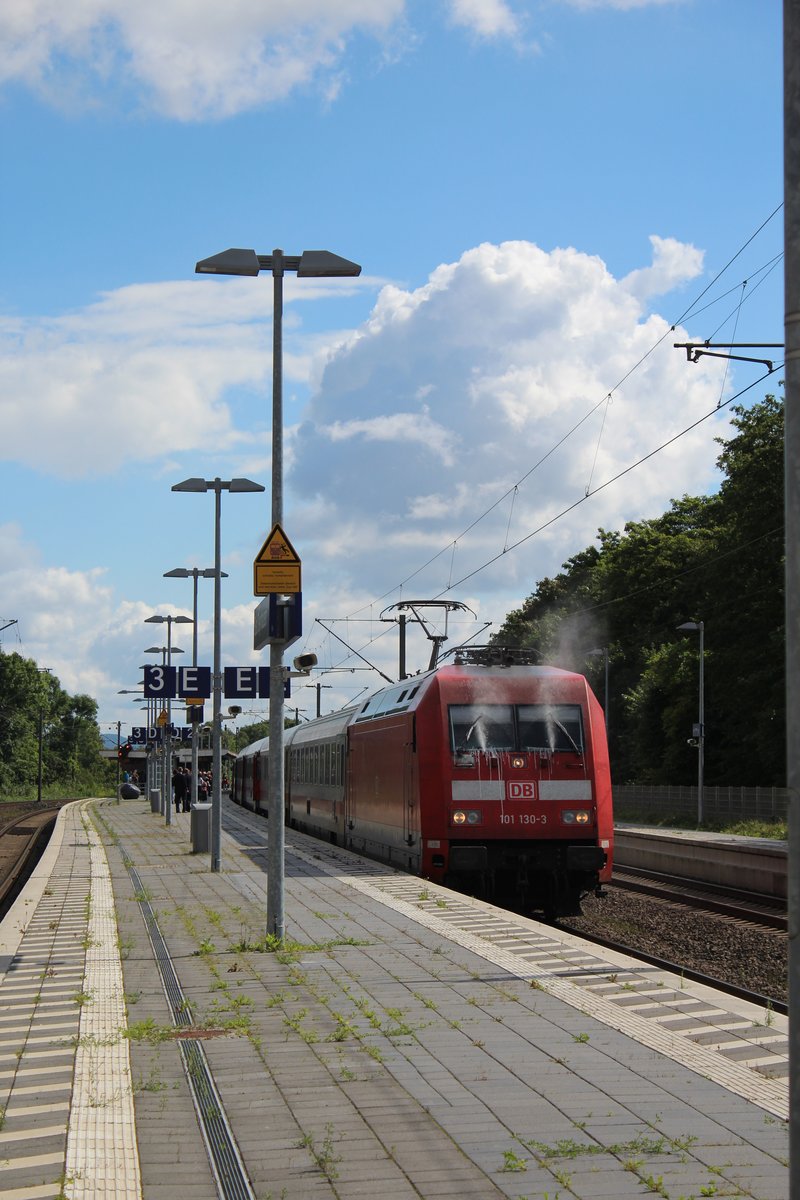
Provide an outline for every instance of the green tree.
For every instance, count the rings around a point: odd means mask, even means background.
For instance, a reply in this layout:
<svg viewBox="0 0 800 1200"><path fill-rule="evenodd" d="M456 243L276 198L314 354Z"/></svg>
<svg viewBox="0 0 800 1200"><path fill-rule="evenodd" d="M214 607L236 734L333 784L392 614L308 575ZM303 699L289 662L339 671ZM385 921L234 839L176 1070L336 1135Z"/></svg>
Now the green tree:
<svg viewBox="0 0 800 1200"><path fill-rule="evenodd" d="M599 529L598 542L567 561L561 574L541 581L520 608L510 613L493 638L494 643L537 647L544 661L585 672L597 693L602 696L602 656L587 657L588 649L608 648L610 668L611 765L617 782L693 783L696 778L697 753L687 742L698 713L698 643L675 632L688 619L705 622L705 685L706 778L709 783L779 785L784 781L783 405L771 395L750 408L734 407L731 437L722 440L718 465L723 478L717 495L679 498L660 517L626 524L622 532Z"/></svg>
<svg viewBox="0 0 800 1200"><path fill-rule="evenodd" d="M17 793L32 786L36 780L38 760L38 718L46 697L46 691L42 676L34 662L16 653L8 654L0 653L0 795Z"/></svg>
<svg viewBox="0 0 800 1200"><path fill-rule="evenodd" d="M97 703L87 695L69 695L51 673L40 669L35 662L16 653L8 654L0 652L0 797L36 795L38 775L40 726L42 737L42 781L44 786L64 795L83 793L107 786L108 768L100 757L101 740L97 722Z"/></svg>

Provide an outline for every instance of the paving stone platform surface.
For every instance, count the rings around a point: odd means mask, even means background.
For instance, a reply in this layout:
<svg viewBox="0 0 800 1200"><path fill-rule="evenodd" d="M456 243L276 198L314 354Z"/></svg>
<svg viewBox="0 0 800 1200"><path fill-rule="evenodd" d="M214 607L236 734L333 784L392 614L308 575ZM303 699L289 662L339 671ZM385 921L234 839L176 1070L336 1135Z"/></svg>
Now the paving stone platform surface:
<svg viewBox="0 0 800 1200"><path fill-rule="evenodd" d="M554 942L551 930L286 831L286 945L266 943L266 824L254 815L226 806L221 872L211 874L208 856L191 854L188 816L180 814L169 828L142 800L80 804L63 811L47 855L0 931L0 1200L237 1197L270 1200L449 1197L600 1200L649 1194L677 1200L710 1196L781 1200L788 1195L785 1079L778 1071L786 1029L741 1004L641 973L619 955L610 967L573 937Z"/></svg>

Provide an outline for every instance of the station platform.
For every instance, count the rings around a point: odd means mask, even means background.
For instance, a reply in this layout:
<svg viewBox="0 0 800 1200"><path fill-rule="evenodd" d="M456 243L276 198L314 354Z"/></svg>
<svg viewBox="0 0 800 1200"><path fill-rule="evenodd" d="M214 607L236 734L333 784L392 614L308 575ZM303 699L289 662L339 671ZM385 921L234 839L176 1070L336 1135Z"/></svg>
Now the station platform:
<svg viewBox="0 0 800 1200"><path fill-rule="evenodd" d="M208 856L191 853L188 815L178 814L169 827L140 800L81 802L62 810L47 853L0 929L0 1200L78 1200L83 1197L278 1200L448 1197L610 1200L653 1193L674 1200L714 1196L780 1200L788 1195L786 1019L529 920L286 830L286 943L279 949L266 944L266 822L226 803L221 872L210 873Z"/></svg>

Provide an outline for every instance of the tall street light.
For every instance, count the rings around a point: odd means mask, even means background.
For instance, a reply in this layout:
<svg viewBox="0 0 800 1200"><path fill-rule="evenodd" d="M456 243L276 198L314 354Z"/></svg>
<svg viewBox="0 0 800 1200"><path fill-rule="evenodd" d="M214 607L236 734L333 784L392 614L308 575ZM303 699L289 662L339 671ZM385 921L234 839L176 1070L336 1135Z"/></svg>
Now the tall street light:
<svg viewBox="0 0 800 1200"><path fill-rule="evenodd" d="M44 718L45 698L42 694L39 703L38 726L38 755L37 778L37 800L40 805L42 803L43 777L43 752L44 730ZM51 674L53 669L42 667L37 669L40 674Z"/></svg>
<svg viewBox="0 0 800 1200"><path fill-rule="evenodd" d="M169 827L172 823L172 766L171 727L171 700L167 698L167 718L164 733L164 778L162 782L162 796L165 796L165 822ZM171 634L172 623L191 623L191 618L182 616L162 615L155 615L145 619L145 623L167 623L167 645L165 649L164 664L169 668L172 655L183 651L172 647ZM152 648L144 653L157 652L159 648Z"/></svg>
<svg viewBox="0 0 800 1200"><path fill-rule="evenodd" d="M164 578L193 578L193 655L192 664L196 668L198 664L198 581L199 577L208 578L214 578L216 574L214 568L202 569L195 567L190 569L186 568L176 568L164 573ZM190 804L192 808L196 805L198 790L198 720L192 720L191 770L191 795ZM222 577L227 579L227 573L222 572Z"/></svg>
<svg viewBox="0 0 800 1200"><path fill-rule="evenodd" d="M145 710L146 727L148 734L145 744L145 796L149 801L151 788L156 787L152 757L152 748L149 737L149 731L155 722L155 700L146 697L142 703ZM143 672L148 664L140 664L139 669ZM139 683L144 684L144 678ZM177 652L173 646L173 653Z"/></svg>
<svg viewBox="0 0 800 1200"><path fill-rule="evenodd" d="M688 621L676 627L678 631L699 632L699 718L697 728L698 769L698 793L697 816L698 826L702 825L704 816L704 742L705 738L704 727L704 622Z"/></svg>
<svg viewBox="0 0 800 1200"><path fill-rule="evenodd" d="M214 582L213 662L212 681L213 708L212 713L212 777L210 858L212 872L219 872L221 868L221 811L222 803L221 790L222 772L221 749L222 726L221 707L222 687L221 646L221 494L224 489L231 493L258 492L266 491L264 486L246 478L235 478L225 482L218 477L211 481L200 478L189 478L171 487L173 492L202 492L213 491L215 495L215 550L213 574Z"/></svg>
<svg viewBox="0 0 800 1200"><path fill-rule="evenodd" d="M252 249L233 248L196 263L195 273L256 277L262 270L273 275L273 363L272 448L272 527L283 525L283 459L282 344L283 278L286 271L296 271L298 278L357 277L361 271L361 266L325 250L305 251L299 256L286 256L281 249L275 249L271 255L259 255ZM268 933L282 941L284 937L284 839L283 688L283 652L286 644L273 640L270 644L270 680L269 725L270 737L268 831Z"/></svg>

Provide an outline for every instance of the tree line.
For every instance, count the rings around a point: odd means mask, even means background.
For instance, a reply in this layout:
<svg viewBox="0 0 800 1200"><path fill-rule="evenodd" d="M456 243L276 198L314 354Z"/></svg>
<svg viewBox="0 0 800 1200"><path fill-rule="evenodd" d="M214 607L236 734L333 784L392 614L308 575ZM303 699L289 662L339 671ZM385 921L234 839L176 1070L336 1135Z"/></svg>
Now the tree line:
<svg viewBox="0 0 800 1200"><path fill-rule="evenodd" d="M723 478L716 494L676 499L660 517L627 523L622 531L598 530L597 542L571 557L555 577L542 579L520 608L510 613L492 639L495 644L536 648L542 661L586 674L601 702L605 699L605 655L608 659L608 718L613 778L618 783L693 784L697 777L697 750L690 744L699 709L699 633L676 630L685 622L704 623L705 739L705 779L710 785L783 786L785 782L783 403L770 394L761 403L733 408L733 435L718 441L722 449L716 462Z"/></svg>
<svg viewBox="0 0 800 1200"><path fill-rule="evenodd" d="M42 787L50 796L75 796L108 790L113 769L100 757L102 745L97 719L98 706L94 699L85 694L69 695L55 676L39 668L35 661L14 653L6 654L0 648L0 799L34 798L38 792L40 742Z"/></svg>

